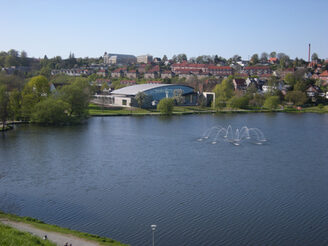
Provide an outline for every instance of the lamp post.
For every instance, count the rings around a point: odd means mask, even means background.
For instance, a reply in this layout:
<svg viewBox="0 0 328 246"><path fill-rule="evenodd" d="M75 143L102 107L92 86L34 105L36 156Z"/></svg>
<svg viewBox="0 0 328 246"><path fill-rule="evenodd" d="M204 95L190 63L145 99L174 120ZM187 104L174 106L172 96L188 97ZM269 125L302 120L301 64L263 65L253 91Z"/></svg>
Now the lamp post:
<svg viewBox="0 0 328 246"><path fill-rule="evenodd" d="M152 233L152 246L155 246L154 235L155 231L157 226L155 225L151 225Z"/></svg>

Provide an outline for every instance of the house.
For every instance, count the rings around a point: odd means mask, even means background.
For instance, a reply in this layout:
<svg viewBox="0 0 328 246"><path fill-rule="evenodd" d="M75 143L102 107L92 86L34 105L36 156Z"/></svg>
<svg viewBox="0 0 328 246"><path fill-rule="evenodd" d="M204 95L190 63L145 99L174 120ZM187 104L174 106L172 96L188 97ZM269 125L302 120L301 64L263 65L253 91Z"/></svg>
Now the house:
<svg viewBox="0 0 328 246"><path fill-rule="evenodd" d="M327 70L318 75L319 79L325 82L324 83L326 86L328 83L328 71Z"/></svg>
<svg viewBox="0 0 328 246"><path fill-rule="evenodd" d="M144 73L144 78L147 79L155 79L159 77L160 77L160 69L158 65L156 65L156 66Z"/></svg>
<svg viewBox="0 0 328 246"><path fill-rule="evenodd" d="M127 71L125 76L128 78L133 79L137 79L139 75L139 74L137 70L129 70L131 71Z"/></svg>
<svg viewBox="0 0 328 246"><path fill-rule="evenodd" d="M136 81L132 80L124 80L120 82L120 84L129 86L134 85L136 85Z"/></svg>
<svg viewBox="0 0 328 246"><path fill-rule="evenodd" d="M171 69L173 73L179 74L179 71L185 72L184 71L188 70L192 71L193 70L201 70L203 72L207 73L208 71L208 65L206 64L195 64L184 62L182 63L176 63L171 66Z"/></svg>
<svg viewBox="0 0 328 246"><path fill-rule="evenodd" d="M233 79L233 83L235 91L245 91L247 87L246 80L241 78L237 79Z"/></svg>
<svg viewBox="0 0 328 246"><path fill-rule="evenodd" d="M221 66L209 65L208 67L208 71L211 75L216 76L228 76L233 74L233 71L231 67L229 66Z"/></svg>
<svg viewBox="0 0 328 246"><path fill-rule="evenodd" d="M103 69L99 69L101 70L98 70L96 74L99 76L101 76L106 77L108 74L107 70Z"/></svg>
<svg viewBox="0 0 328 246"><path fill-rule="evenodd" d="M122 68L118 68L116 69L111 73L111 77L116 78L120 78L125 76L125 74L126 70Z"/></svg>
<svg viewBox="0 0 328 246"><path fill-rule="evenodd" d="M318 96L321 92L322 94L322 92L319 87L314 85L310 85L306 90L306 92L307 96L312 98Z"/></svg>
<svg viewBox="0 0 328 246"><path fill-rule="evenodd" d="M174 74L172 71L168 70L165 70L161 72L161 77L162 79L167 78L171 78L175 75Z"/></svg>
<svg viewBox="0 0 328 246"><path fill-rule="evenodd" d="M271 75L272 73L271 68L268 66L247 66L242 69L242 73L245 73L249 75L250 76L260 76L269 74Z"/></svg>
<svg viewBox="0 0 328 246"><path fill-rule="evenodd" d="M268 60L270 64L276 64L278 61L279 60L275 57L270 57L269 60Z"/></svg>

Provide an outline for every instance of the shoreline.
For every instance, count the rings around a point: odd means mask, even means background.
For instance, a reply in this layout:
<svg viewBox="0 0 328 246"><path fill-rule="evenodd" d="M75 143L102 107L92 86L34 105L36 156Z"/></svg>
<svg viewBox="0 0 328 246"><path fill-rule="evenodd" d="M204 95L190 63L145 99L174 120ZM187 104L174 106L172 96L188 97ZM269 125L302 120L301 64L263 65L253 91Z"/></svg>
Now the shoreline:
<svg viewBox="0 0 328 246"><path fill-rule="evenodd" d="M79 231L73 230L55 225L48 224L40 220L29 217L22 217L17 215L4 213L5 212L0 211L0 224L6 225L12 228L17 229L20 231L26 232L35 236L41 237L47 234L49 241L59 244L58 242L62 243L64 241L77 242L72 245L94 245L117 246L122 246L126 245L110 238L100 236Z"/></svg>

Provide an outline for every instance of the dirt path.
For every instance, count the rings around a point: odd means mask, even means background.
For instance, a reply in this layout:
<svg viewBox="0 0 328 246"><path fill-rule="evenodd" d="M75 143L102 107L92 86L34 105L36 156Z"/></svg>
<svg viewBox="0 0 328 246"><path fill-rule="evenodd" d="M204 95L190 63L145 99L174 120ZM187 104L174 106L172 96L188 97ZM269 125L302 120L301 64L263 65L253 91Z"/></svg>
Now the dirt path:
<svg viewBox="0 0 328 246"><path fill-rule="evenodd" d="M95 242L87 241L87 240L79 238L76 237L68 234L63 234L55 232L46 231L41 229L36 228L31 225L24 223L11 221L7 219L0 219L0 223L13 227L21 231L28 232L34 235L38 236L42 238L46 235L47 235L48 240L53 242L61 246L65 245L67 241L68 245L72 244L72 246L98 246L100 245Z"/></svg>

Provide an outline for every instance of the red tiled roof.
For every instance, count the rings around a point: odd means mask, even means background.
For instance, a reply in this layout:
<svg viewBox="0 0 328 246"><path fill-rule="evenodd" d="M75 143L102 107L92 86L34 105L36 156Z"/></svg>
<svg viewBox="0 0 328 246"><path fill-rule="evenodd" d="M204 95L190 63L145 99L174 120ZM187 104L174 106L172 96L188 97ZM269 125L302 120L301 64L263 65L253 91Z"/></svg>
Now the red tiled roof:
<svg viewBox="0 0 328 246"><path fill-rule="evenodd" d="M210 65L209 64L208 69L215 70L227 70L227 69L231 70L232 68L229 66L220 66Z"/></svg>
<svg viewBox="0 0 328 246"><path fill-rule="evenodd" d="M126 73L136 73L136 70L131 70Z"/></svg>
<svg viewBox="0 0 328 246"><path fill-rule="evenodd" d="M182 64L175 63L177 64L173 64L172 67L191 67L204 68L208 66L207 64L195 64L181 63Z"/></svg>
<svg viewBox="0 0 328 246"><path fill-rule="evenodd" d="M328 77L328 71L327 70L323 72L318 76L321 77Z"/></svg>
<svg viewBox="0 0 328 246"><path fill-rule="evenodd" d="M264 66L248 66L244 68L245 70L256 69L260 70L263 69L263 70L266 69L270 69L270 67Z"/></svg>

